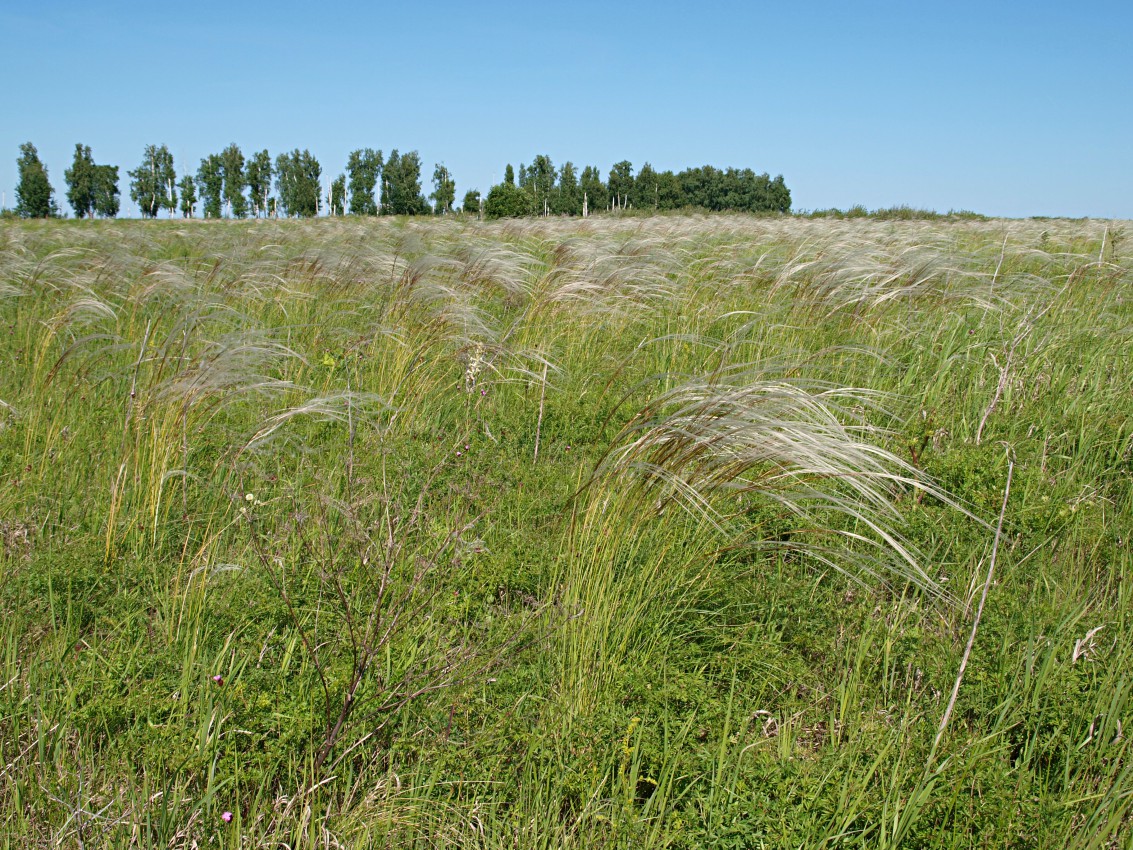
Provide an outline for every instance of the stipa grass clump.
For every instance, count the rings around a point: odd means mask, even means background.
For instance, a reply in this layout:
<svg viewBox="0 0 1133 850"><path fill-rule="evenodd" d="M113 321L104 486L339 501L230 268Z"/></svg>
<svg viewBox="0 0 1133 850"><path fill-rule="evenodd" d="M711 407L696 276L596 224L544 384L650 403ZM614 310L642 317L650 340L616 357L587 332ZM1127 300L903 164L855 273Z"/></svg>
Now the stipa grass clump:
<svg viewBox="0 0 1133 850"><path fill-rule="evenodd" d="M1128 571L1131 563L1130 254L1120 223L754 218L722 216L530 221L72 222L6 224L0 232L0 600L4 620L0 678L0 834L9 846L457 846L478 847L1119 846L1130 833Z"/></svg>

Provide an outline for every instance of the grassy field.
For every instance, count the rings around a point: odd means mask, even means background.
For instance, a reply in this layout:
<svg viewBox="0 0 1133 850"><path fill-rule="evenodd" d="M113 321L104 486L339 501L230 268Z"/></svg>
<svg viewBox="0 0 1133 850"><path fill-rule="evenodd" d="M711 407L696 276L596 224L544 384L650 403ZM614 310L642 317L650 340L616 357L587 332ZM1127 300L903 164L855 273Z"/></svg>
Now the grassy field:
<svg viewBox="0 0 1133 850"><path fill-rule="evenodd" d="M0 223L0 847L904 848L1104 848L1133 846L1133 338L1133 251L1126 225L1094 221L839 221L732 216L519 221L99 222Z"/></svg>

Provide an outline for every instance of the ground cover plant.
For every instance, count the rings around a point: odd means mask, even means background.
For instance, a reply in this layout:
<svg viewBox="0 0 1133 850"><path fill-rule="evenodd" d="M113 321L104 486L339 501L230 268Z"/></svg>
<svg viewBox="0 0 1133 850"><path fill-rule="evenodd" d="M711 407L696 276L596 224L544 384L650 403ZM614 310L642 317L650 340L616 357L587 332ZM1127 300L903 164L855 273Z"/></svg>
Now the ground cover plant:
<svg viewBox="0 0 1133 850"><path fill-rule="evenodd" d="M205 222L3 222L0 234L0 846L529 848L1122 847L1133 834L1132 704L1133 260L1125 224L1106 222L675 216L486 222L456 219Z"/></svg>

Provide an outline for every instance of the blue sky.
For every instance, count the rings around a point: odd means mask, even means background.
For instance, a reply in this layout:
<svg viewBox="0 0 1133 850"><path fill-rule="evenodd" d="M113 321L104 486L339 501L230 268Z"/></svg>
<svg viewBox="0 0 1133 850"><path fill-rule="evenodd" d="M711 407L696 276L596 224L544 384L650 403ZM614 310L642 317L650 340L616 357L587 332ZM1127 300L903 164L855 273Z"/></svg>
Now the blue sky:
<svg viewBox="0 0 1133 850"><path fill-rule="evenodd" d="M537 153L607 170L618 159L677 170L697 164L731 165L784 175L797 208L908 205L1012 216L1055 215L1133 218L1133 2L985 2L587 2L530 4L515 2L321 3L281 1L248 3L6 2L0 8L0 189L12 206L19 143L34 141L62 203L64 174L77 141L91 146L95 161L121 165L125 215L137 214L127 198L125 171L136 166L146 143L167 143L181 173L234 140L244 150L310 148L329 177L342 171L349 150L359 147L420 151L428 176L442 160L456 177L458 194L498 182L507 163L529 162Z"/></svg>

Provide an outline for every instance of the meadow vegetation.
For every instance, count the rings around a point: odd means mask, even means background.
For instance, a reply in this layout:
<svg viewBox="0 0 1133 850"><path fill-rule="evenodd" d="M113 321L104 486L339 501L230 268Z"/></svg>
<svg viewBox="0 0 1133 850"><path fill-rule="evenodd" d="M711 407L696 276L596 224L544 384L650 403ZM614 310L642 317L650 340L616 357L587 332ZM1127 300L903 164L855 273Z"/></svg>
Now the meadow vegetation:
<svg viewBox="0 0 1133 850"><path fill-rule="evenodd" d="M215 222L0 222L0 847L909 848L1128 847L1133 830L1133 582L1133 255L1126 226L1115 222L717 215L478 222L461 218Z"/></svg>

